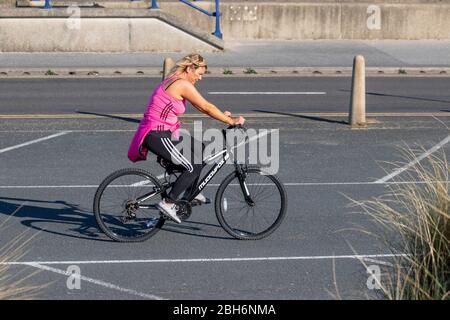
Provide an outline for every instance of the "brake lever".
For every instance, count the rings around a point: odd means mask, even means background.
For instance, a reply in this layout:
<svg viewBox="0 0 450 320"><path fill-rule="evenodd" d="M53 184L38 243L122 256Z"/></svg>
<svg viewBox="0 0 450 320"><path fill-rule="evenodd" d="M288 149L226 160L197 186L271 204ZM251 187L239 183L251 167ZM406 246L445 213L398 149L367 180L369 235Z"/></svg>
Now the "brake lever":
<svg viewBox="0 0 450 320"><path fill-rule="evenodd" d="M235 129L239 129L244 131L245 133L247 130L248 129L244 126L240 124L236 124L238 125L229 125L226 129L226 130Z"/></svg>

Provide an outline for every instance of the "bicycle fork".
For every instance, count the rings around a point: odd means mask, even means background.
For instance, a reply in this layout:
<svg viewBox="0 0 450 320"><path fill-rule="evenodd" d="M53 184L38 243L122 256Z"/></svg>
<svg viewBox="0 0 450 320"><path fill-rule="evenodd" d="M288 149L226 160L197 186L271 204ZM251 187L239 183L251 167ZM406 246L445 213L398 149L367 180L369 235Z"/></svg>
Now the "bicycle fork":
<svg viewBox="0 0 450 320"><path fill-rule="evenodd" d="M252 198L248 189L246 181L247 173L243 168L243 166L238 164L235 164L235 166L240 186L244 196L245 201L246 201L249 206L255 206L255 203Z"/></svg>

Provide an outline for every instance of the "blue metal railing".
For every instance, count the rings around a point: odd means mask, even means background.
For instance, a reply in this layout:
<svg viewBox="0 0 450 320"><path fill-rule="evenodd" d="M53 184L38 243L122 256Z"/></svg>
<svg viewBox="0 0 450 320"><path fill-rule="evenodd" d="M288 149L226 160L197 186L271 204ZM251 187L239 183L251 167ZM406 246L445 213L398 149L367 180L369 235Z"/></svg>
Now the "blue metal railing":
<svg viewBox="0 0 450 320"><path fill-rule="evenodd" d="M217 37L217 38L222 39L223 35L221 32L220 21L220 15L221 17L220 8L220 0L215 0L215 12L210 12L198 6L191 2L194 1L200 1L198 0L193 0L191 1L187 0L178 0L181 2L207 15L211 17L215 17L216 18L215 25L215 30L212 34ZM151 0L151 3L150 10L159 9L158 5L157 0ZM45 3L43 9L51 9L52 7L50 1L51 0L45 0Z"/></svg>
<svg viewBox="0 0 450 320"><path fill-rule="evenodd" d="M43 5L42 9L52 9L52 7L50 1L51 0L45 0L44 7ZM37 0L31 0L34 1L39 1Z"/></svg>
<svg viewBox="0 0 450 320"><path fill-rule="evenodd" d="M157 0L151 0L151 5L150 9L159 9L157 2Z"/></svg>
<svg viewBox="0 0 450 320"><path fill-rule="evenodd" d="M211 17L215 17L216 18L215 25L215 30L212 34L217 37L217 38L222 39L223 35L221 32L220 23L220 0L215 0L215 12L210 12L196 5L191 1L187 0L178 0L181 2L207 15ZM152 0L152 3L150 9L157 9L159 8L157 2L157 0ZM195 1L197 0L192 0Z"/></svg>

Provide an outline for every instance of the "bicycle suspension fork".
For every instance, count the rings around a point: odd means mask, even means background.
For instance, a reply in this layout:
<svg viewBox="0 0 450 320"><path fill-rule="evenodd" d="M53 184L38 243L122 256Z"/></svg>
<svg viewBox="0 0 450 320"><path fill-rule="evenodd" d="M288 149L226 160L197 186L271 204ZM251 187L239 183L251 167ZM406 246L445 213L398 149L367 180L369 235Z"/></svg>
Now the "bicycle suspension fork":
<svg viewBox="0 0 450 320"><path fill-rule="evenodd" d="M252 198L248 189L246 181L247 174L246 170L243 169L243 165L235 163L235 166L240 186L244 196L245 200L249 206L253 206L256 204L255 203Z"/></svg>

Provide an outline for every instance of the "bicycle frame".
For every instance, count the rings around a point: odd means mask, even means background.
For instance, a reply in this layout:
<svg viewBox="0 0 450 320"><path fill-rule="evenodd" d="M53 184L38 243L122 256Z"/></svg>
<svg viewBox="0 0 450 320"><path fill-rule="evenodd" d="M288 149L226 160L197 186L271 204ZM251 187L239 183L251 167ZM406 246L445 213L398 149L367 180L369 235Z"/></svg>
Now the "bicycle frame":
<svg viewBox="0 0 450 320"><path fill-rule="evenodd" d="M213 159L222 153L223 157L221 161L215 164L210 170L204 177L201 182L198 183L194 193L192 193L188 199L190 203L206 186L209 182L217 173L220 169L226 162L229 158L230 156L228 151L225 146L223 151L213 156L206 160L211 160ZM236 162L235 165L237 165Z"/></svg>
<svg viewBox="0 0 450 320"><path fill-rule="evenodd" d="M216 163L197 185L194 192L191 194L187 200L190 203L207 185L223 166L230 157L231 152L227 147L227 143L225 143L225 146L223 150L208 158L204 160L205 162L210 161L216 158L222 154L223 156L220 162ZM234 161L235 170L238 174L238 179L246 201L249 205L253 206L254 202L251 198L248 188L245 182L245 177L241 165ZM144 195L136 199L139 204L141 208L149 208L153 206L140 205L141 203L150 198L160 192L159 191L154 191ZM225 130L223 130L224 140L226 141L226 135Z"/></svg>
<svg viewBox="0 0 450 320"><path fill-rule="evenodd" d="M208 172L200 183L198 183L195 193L192 193L188 200L189 202L193 201L196 196L200 193L209 182L217 173L220 169L230 157L229 152L226 148L223 151L209 158L208 160L212 160L223 152L223 159L219 162ZM252 206L255 204L251 197L247 186L245 180L245 176L241 165L234 161L235 171L237 173L240 185L243 192L244 197L247 203Z"/></svg>

